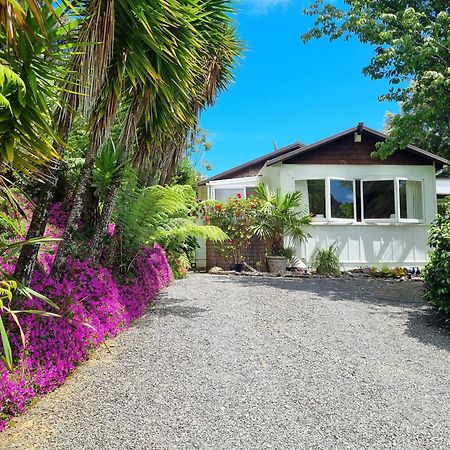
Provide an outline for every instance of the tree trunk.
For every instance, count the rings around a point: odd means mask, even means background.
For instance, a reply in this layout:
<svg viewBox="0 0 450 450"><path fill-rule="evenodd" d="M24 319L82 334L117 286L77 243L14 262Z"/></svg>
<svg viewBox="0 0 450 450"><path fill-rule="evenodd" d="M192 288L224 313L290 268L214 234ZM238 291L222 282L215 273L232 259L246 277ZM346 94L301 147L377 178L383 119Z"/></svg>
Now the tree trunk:
<svg viewBox="0 0 450 450"><path fill-rule="evenodd" d="M90 230L94 230L98 223L100 215L99 206L99 198L95 188L90 185L87 191L84 204L83 219L83 225Z"/></svg>
<svg viewBox="0 0 450 450"><path fill-rule="evenodd" d="M41 188L39 196L38 202L33 212L32 219L27 233L26 240L40 237L44 235L50 210L54 197L63 166L62 160L56 161L56 166L52 173L49 174L49 178ZM30 285L38 256L40 245L28 245L22 247L16 266L13 277L26 286ZM62 141L66 143L73 119L73 114L66 110L59 108L56 114L56 119L58 123L58 132ZM63 156L63 146L55 142L54 145L61 159Z"/></svg>
<svg viewBox="0 0 450 450"><path fill-rule="evenodd" d="M96 146L90 145L86 157L85 161L75 193L67 223L53 264L51 272L51 276L56 279L60 279L64 271L66 262L75 232L79 229L79 223L84 207L85 195L90 185L95 157L97 150Z"/></svg>
<svg viewBox="0 0 450 450"><path fill-rule="evenodd" d="M73 242L74 236L79 227L80 218L84 208L85 197L87 190L90 185L96 155L109 133L113 122L116 116L119 101L118 92L110 86L105 88L106 92L105 97L101 99L91 120L91 137L85 160L76 189L70 213L55 260L52 267L51 274L53 278L59 279L62 277L71 246Z"/></svg>
<svg viewBox="0 0 450 450"><path fill-rule="evenodd" d="M116 170L113 176L105 198L100 218L96 227L89 254L93 261L98 262L101 256L104 246L104 240L108 225L111 221L117 195L119 191L129 153L130 146L132 145L135 135L137 124L142 113L142 102L138 91L135 96L128 109L122 127L122 131L119 140L119 145L122 150L116 164Z"/></svg>
<svg viewBox="0 0 450 450"><path fill-rule="evenodd" d="M32 219L27 233L26 240L39 237L44 235L50 210L56 189L61 168L59 167L53 174L52 178L43 185L40 192L38 202L33 212ZM22 247L16 266L14 273L14 278L18 281L26 286L30 286L36 264L39 251L41 245L27 245Z"/></svg>
<svg viewBox="0 0 450 450"><path fill-rule="evenodd" d="M89 255L93 261L98 262L102 254L104 246L104 241L108 225L111 221L117 195L121 186L124 170L124 163L118 169L111 181L103 206L101 215L95 230L94 236L91 243Z"/></svg>

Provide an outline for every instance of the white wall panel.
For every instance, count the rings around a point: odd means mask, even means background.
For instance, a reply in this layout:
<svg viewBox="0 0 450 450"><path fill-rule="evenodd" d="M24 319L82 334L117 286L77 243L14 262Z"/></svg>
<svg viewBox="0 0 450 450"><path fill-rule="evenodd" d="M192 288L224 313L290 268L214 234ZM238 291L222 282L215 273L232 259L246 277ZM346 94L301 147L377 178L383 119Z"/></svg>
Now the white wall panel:
<svg viewBox="0 0 450 450"><path fill-rule="evenodd" d="M384 266L394 267L399 266L423 266L426 262L428 226L421 224L406 224L386 225L366 224L340 225L335 224L331 225L316 225L310 230L311 237L304 243L298 246L297 254L309 264L313 252L317 248L324 248L337 241L339 258L343 268L348 269L361 267Z"/></svg>

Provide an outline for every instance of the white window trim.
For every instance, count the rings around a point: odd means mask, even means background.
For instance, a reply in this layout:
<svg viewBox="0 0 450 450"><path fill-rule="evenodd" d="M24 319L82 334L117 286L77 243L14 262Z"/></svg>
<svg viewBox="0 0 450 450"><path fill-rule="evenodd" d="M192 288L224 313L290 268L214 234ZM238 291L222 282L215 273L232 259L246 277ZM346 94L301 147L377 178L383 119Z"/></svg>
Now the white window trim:
<svg viewBox="0 0 450 450"><path fill-rule="evenodd" d="M360 178L360 185L361 193L360 191L361 203L361 222L363 223L374 224L378 223L383 224L393 224L398 223L399 211L398 205L399 205L398 183L396 183L396 178L382 177L370 177L366 178ZM392 181L394 184L394 218L378 218L370 219L364 217L364 192L363 188L364 182L369 182L372 181Z"/></svg>
<svg viewBox="0 0 450 450"><path fill-rule="evenodd" d="M356 179L352 178L339 177L335 176L327 176L325 177L316 177L298 178L294 180L294 185L296 181L320 180L324 179L325 185L325 217L321 218L313 217L312 222L316 224L355 224L359 225L364 224L397 224L401 223L412 224L425 224L425 207L424 184L424 179L417 177L371 177L357 178L360 183L361 221L357 222L356 186ZM370 219L364 218L364 198L363 183L367 181L392 181L394 184L394 218L388 218ZM330 180L344 180L353 182L353 193L354 219L331 218L331 187ZM400 205L399 184L400 180L413 181L421 181L422 208L423 214L423 219L405 219L400 217Z"/></svg>
<svg viewBox="0 0 450 450"><path fill-rule="evenodd" d="M396 188L398 199L398 215L397 215L399 223L425 223L425 207L424 184L424 178L404 177L396 177ZM399 185L400 181L416 181L421 183L421 189L422 211L422 219L413 219L401 218L400 213L400 195Z"/></svg>
<svg viewBox="0 0 450 450"><path fill-rule="evenodd" d="M244 178L227 179L221 180L211 181L207 184L210 190L210 198L214 200L216 199L215 193L216 189L242 189L244 192L243 198L247 198L246 188L256 187L260 183L261 179L260 177L242 177Z"/></svg>
<svg viewBox="0 0 450 450"><path fill-rule="evenodd" d="M316 216L312 217L312 222L315 224L352 224L357 223L356 194L356 188L355 179L335 176L327 176L325 177L311 177L294 179L294 187L296 181L320 180L324 180L325 184L325 217L320 217L320 218ZM335 218L331 217L331 180L353 181L353 193L354 217L346 219L344 218Z"/></svg>
<svg viewBox="0 0 450 450"><path fill-rule="evenodd" d="M324 200L328 200L329 208L329 216L327 210L327 217L329 217L329 222L338 223L347 223L351 224L352 223L357 222L356 194L356 186L355 179L348 178L342 177L326 177L326 185L328 185L328 197ZM353 206L354 214L353 218L336 218L332 217L331 212L331 180L351 181L353 186Z"/></svg>

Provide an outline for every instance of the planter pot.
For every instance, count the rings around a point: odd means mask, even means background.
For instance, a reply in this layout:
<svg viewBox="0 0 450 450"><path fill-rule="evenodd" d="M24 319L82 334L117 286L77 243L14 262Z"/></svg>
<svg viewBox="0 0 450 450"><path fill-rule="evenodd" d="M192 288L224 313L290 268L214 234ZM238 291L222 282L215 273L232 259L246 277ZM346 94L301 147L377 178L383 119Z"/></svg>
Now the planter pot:
<svg viewBox="0 0 450 450"><path fill-rule="evenodd" d="M271 273L281 273L286 271L287 263L288 262L286 257L280 256L267 256L267 261L270 274Z"/></svg>
<svg viewBox="0 0 450 450"><path fill-rule="evenodd" d="M237 272L242 272L243 268L243 264L241 263L236 263L238 264L234 264L233 269Z"/></svg>

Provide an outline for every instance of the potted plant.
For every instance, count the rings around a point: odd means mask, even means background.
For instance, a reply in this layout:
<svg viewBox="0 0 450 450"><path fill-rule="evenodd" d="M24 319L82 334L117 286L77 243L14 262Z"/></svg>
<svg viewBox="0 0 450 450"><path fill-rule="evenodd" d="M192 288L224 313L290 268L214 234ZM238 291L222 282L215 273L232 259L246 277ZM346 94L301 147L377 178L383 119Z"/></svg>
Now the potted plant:
<svg viewBox="0 0 450 450"><path fill-rule="evenodd" d="M255 235L267 241L269 245L269 249L267 257L269 272L276 273L285 271L288 263L288 257L292 257L292 249L295 244L307 238L308 236L306 229L311 222L311 215L307 214L304 206L302 202L302 197L300 192L291 192L284 194L278 189L273 193L265 183L260 183L257 187L254 195L257 200L258 207L254 216L251 228ZM289 241L289 245L285 246L285 241Z"/></svg>

